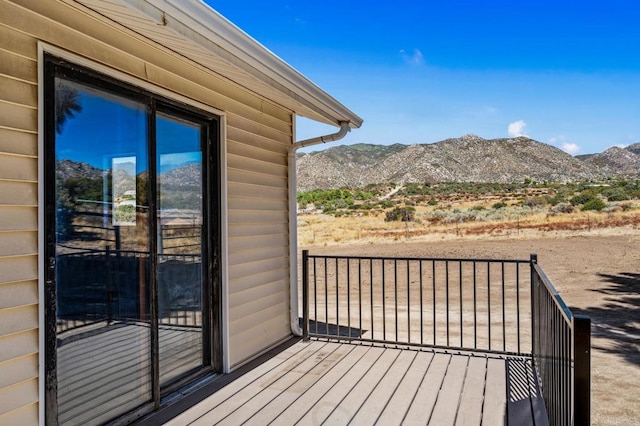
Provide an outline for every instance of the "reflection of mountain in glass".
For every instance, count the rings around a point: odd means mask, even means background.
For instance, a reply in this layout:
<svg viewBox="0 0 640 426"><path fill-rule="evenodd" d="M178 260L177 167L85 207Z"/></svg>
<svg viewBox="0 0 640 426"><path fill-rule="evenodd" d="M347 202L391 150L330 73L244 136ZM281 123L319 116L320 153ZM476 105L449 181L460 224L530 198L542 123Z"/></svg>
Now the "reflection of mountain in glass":
<svg viewBox="0 0 640 426"><path fill-rule="evenodd" d="M202 204L201 171L201 164L192 162L170 170L164 173L160 174L159 178L161 191L160 192L160 208L164 210L169 209L179 209L200 211Z"/></svg>
<svg viewBox="0 0 640 426"><path fill-rule="evenodd" d="M130 172L136 168L132 163L120 163L115 171L105 171L83 162L78 162L65 159L56 162L56 177L64 194L59 192L59 199L63 198L67 207L71 207L78 200L88 200L100 202L110 202L118 198L126 198L133 193L137 199L136 205L146 206L146 191L147 171L141 172L137 176ZM191 162L173 168L159 175L160 187L160 209L175 209L200 211L202 206L201 169L201 164L197 162ZM108 198L104 200L105 177L107 181L106 188L113 188L114 194L106 194Z"/></svg>
<svg viewBox="0 0 640 426"><path fill-rule="evenodd" d="M121 168L119 164L118 168L113 170L113 196L114 200L121 198L128 192L133 191L135 196L136 184L136 178L135 173L129 173L128 170ZM133 170L135 170L135 166L134 164Z"/></svg>

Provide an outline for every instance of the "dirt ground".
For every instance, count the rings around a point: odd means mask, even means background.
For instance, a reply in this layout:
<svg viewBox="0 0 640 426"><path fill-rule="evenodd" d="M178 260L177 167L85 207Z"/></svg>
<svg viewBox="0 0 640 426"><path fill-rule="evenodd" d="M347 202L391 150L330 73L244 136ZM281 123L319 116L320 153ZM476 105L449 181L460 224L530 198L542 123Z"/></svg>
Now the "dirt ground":
<svg viewBox="0 0 640 426"><path fill-rule="evenodd" d="M596 425L640 425L640 316L640 231L630 229L615 235L567 236L560 238L547 238L443 241L399 242L359 245L339 245L328 247L308 247L312 254L331 254L384 256L527 259L531 253L537 253L538 261L572 311L589 315L592 319L592 423Z"/></svg>

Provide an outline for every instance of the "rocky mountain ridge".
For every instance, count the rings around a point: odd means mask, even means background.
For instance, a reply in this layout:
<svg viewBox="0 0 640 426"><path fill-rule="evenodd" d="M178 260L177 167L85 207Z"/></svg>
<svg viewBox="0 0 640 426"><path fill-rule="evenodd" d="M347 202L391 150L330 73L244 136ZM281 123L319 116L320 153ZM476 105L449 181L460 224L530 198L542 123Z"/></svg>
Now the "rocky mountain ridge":
<svg viewBox="0 0 640 426"><path fill-rule="evenodd" d="M297 163L298 190L325 189L347 186L359 187L371 184L389 182L401 183L410 182L494 182L503 183L520 182L527 178L539 181L561 182L590 180L618 176L638 176L640 172L640 143L624 148L613 147L600 154L574 157L556 147L524 137L496 139L484 139L475 135L466 135L459 138L453 138L431 144L401 145L379 145L361 144L331 147L322 151L298 154Z"/></svg>

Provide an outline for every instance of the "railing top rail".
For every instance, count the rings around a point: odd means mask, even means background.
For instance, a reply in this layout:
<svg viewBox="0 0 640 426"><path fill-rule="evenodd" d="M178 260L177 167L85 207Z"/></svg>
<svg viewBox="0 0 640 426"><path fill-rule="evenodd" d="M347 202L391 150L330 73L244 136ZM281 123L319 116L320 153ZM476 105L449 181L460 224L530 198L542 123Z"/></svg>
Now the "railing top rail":
<svg viewBox="0 0 640 426"><path fill-rule="evenodd" d="M570 325L572 325L573 314L553 285L540 266L536 262L532 262L533 266L537 275L539 276L540 280L547 290L553 297L554 302L562 314L566 322Z"/></svg>
<svg viewBox="0 0 640 426"><path fill-rule="evenodd" d="M308 259L344 259L365 260L414 261L460 262L471 263L475 262L478 263L507 263L530 264L532 260L526 259L527 260L519 259L502 259L480 258L457 258L435 257L409 257L379 256L364 256L342 255L324 255L308 254Z"/></svg>

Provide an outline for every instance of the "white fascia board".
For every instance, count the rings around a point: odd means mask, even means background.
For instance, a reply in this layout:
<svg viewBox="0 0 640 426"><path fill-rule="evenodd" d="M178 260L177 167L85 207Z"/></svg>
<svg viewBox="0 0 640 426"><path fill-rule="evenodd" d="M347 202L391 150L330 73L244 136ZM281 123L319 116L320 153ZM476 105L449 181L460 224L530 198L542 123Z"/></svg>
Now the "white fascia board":
<svg viewBox="0 0 640 426"><path fill-rule="evenodd" d="M168 0L120 0L155 20L161 25L179 33L201 46L206 48L264 83L269 85L294 101L314 110L331 124L337 125L341 122L348 121L353 129L361 126L362 119L262 45L206 4L201 0L182 1Z"/></svg>

